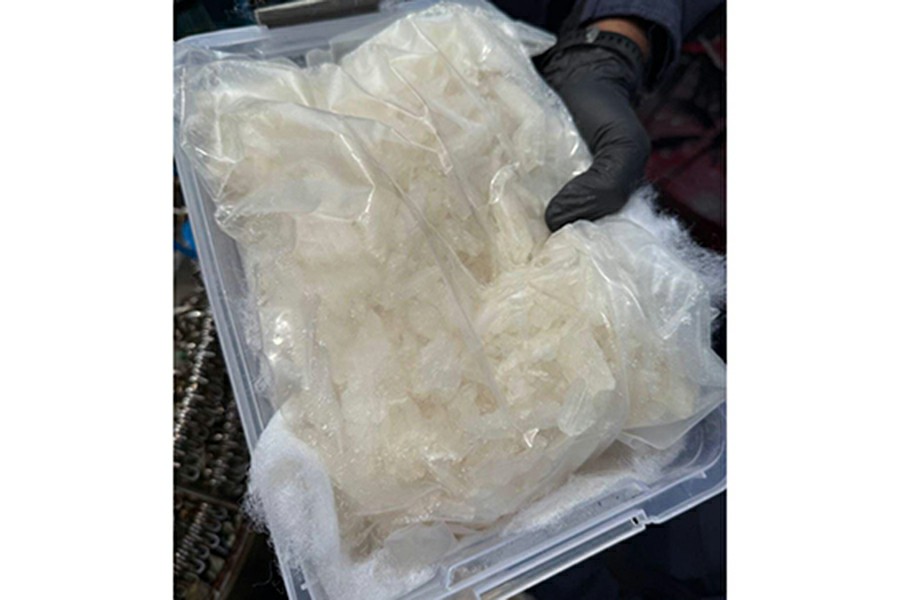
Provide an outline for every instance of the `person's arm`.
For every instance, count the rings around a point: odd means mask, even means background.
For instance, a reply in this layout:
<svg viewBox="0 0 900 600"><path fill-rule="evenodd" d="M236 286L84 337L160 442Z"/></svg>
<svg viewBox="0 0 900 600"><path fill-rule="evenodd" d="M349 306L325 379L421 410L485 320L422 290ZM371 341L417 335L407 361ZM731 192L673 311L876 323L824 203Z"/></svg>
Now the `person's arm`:
<svg viewBox="0 0 900 600"><path fill-rule="evenodd" d="M546 224L552 231L579 219L597 219L618 211L643 179L645 165L650 153L650 139L632 108L642 87L655 84L662 78L677 57L683 35L719 4L722 0L585 0L577 2L560 35L559 42L537 61L545 80L555 89L571 112L579 131L591 150L593 162L589 169L566 184L552 199L545 213Z"/></svg>
<svg viewBox="0 0 900 600"><path fill-rule="evenodd" d="M545 221L552 232L567 224L582 219L595 220L619 210L640 182L650 151L649 137L634 112L632 106L643 83L645 64L650 55L651 47L642 25L636 20L615 18L597 22L563 35L556 46L541 59L540 66L544 78L557 92L572 114L577 127L592 153L593 161L589 169L566 184L551 200L545 212Z"/></svg>

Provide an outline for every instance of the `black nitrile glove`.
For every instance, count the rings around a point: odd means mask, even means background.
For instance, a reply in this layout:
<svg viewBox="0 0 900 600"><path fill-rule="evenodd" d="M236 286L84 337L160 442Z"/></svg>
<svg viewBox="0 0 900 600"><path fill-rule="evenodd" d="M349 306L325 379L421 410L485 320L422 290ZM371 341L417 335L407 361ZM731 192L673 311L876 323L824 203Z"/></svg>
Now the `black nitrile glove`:
<svg viewBox="0 0 900 600"><path fill-rule="evenodd" d="M643 56L638 45L626 36L589 27L577 30L562 39L538 61L538 66L545 79L558 93L573 116L576 126L592 152L593 162L589 169L566 184L549 203L545 213L545 220L550 230L555 231L566 224L582 219L594 220L620 210L641 181L650 150L650 139L632 108L643 79Z"/></svg>

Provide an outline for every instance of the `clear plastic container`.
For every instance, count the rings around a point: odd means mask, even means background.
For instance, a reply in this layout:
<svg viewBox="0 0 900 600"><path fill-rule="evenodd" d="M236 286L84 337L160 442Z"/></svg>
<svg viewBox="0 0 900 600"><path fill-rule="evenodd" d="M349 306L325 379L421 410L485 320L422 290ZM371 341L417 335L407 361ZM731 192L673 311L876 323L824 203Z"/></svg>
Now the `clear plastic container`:
<svg viewBox="0 0 900 600"><path fill-rule="evenodd" d="M580 505L549 526L516 535L489 535L459 550L442 560L435 578L407 595L402 600L433 600L459 598L487 600L505 598L527 588L643 530L647 525L663 523L725 489L725 405L708 415L686 435L684 448L659 479L651 483L626 482L615 489ZM175 157L196 240L200 262L248 445L252 450L275 409L254 382L262 381L260 358L251 352L241 332L259 329L255 311L249 309L247 285L236 243L215 225L213 204L200 185L187 159L176 145ZM247 54L263 58L286 57L303 64L306 52L335 46L335 37L348 48L360 43L398 17L433 3L429 0L385 3L379 12L275 29L253 26L204 34L182 39L175 46L175 67L186 58L185 50L194 47ZM316 586L307 584L301 571L281 568L290 599L333 600Z"/></svg>

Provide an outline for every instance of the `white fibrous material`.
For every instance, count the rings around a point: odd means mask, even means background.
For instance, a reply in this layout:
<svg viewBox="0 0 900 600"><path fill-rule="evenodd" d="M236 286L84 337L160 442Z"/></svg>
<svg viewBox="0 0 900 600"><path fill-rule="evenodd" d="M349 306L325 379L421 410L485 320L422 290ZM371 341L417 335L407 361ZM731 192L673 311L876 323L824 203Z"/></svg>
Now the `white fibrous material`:
<svg viewBox="0 0 900 600"><path fill-rule="evenodd" d="M437 560L466 531L483 529L564 483L583 463L626 434L666 426L665 446L678 439L688 424L723 400L724 366L710 350L710 278L689 266L686 251L629 216L573 224L550 236L542 217L547 202L564 183L587 167L590 157L567 111L534 70L522 43L523 32L541 38L490 9L441 4L399 19L333 63L320 50L304 68L288 60L202 54L183 68L179 82L180 139L214 204L218 225L237 241L259 319L258 339L271 371L268 389L280 411L254 453L251 481L255 504L281 547L306 547L306 556L332 556L339 545L355 556L387 553L401 563ZM321 539L317 552L299 540Z"/></svg>

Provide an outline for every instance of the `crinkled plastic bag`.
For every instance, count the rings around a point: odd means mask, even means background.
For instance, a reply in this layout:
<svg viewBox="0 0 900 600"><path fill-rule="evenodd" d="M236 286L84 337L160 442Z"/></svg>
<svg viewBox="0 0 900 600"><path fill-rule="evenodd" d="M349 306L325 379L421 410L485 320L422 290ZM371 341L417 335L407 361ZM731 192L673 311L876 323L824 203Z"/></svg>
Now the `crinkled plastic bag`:
<svg viewBox="0 0 900 600"><path fill-rule="evenodd" d="M637 439L667 447L723 399L724 366L708 347L713 311L704 279L649 230L625 216L569 225L550 237L542 218L547 201L567 180L587 167L590 157L567 111L534 70L520 37L523 30L492 9L444 3L398 20L333 63L320 52L303 68L290 61L196 53L179 74L179 140L216 205L217 224L238 242L260 322L259 340L271 371L268 389L298 447L311 449L329 475L344 547L363 553L386 543L402 555L411 547L401 532L421 522L440 548L449 537L443 526L485 527L559 485L585 461L618 439ZM272 475L281 463L254 455L268 470L251 482L262 506L277 501L279 477L302 476L303 469Z"/></svg>

